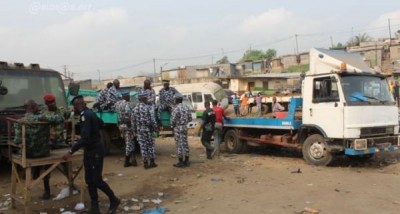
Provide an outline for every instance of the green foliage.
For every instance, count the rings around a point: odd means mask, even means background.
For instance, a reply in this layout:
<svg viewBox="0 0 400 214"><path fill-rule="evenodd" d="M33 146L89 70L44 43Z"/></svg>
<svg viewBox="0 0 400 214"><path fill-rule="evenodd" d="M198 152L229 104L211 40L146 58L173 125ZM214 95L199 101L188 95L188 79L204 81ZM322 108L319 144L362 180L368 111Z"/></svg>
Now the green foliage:
<svg viewBox="0 0 400 214"><path fill-rule="evenodd" d="M364 34L358 34L358 35L351 38L350 38L346 44L348 47L355 46L359 46L361 42L365 42L372 41L372 37L371 37L366 33L362 33Z"/></svg>
<svg viewBox="0 0 400 214"><path fill-rule="evenodd" d="M227 56L223 56L222 58L217 61L216 60L216 64L226 64L230 63L230 62Z"/></svg>
<svg viewBox="0 0 400 214"><path fill-rule="evenodd" d="M243 55L239 62L240 63L247 61L252 61L265 60L269 61L276 56L277 53L275 49L268 49L267 51L257 50L247 50Z"/></svg>
<svg viewBox="0 0 400 214"><path fill-rule="evenodd" d="M309 64L306 64L302 65L298 65L292 66L284 70L284 72L292 73L297 72L305 72L309 70Z"/></svg>

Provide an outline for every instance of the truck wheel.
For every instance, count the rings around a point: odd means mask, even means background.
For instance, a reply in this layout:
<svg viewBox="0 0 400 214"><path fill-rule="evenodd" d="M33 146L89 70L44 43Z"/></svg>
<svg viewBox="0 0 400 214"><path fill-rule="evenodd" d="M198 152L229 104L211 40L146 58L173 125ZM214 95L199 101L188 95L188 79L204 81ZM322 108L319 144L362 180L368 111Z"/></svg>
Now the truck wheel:
<svg viewBox="0 0 400 214"><path fill-rule="evenodd" d="M321 135L317 134L313 134L313 135L307 137L307 138L303 144L302 149L303 157L307 163L312 164L318 166L325 166L332 162L333 157L331 153L327 150L327 144L325 140Z"/></svg>
<svg viewBox="0 0 400 214"><path fill-rule="evenodd" d="M102 129L100 131L101 142L104 146L105 152L106 155L110 154L111 143L111 139L109 134L106 130Z"/></svg>
<svg viewBox="0 0 400 214"><path fill-rule="evenodd" d="M226 143L226 148L228 153L240 153L242 150L243 146L243 142L240 140L239 139L237 131L233 129L227 131L224 138L224 142Z"/></svg>

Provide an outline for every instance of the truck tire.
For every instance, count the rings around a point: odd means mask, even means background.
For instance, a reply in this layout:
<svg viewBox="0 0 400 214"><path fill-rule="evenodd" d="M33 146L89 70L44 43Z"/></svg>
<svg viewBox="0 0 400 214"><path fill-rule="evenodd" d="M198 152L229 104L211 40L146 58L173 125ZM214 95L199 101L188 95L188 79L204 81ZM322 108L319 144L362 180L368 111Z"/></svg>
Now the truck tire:
<svg viewBox="0 0 400 214"><path fill-rule="evenodd" d="M327 144L324 138L324 137L319 134L315 134L308 136L304 142L302 148L303 157L307 163L318 166L326 166L332 162L333 158L332 154L327 150Z"/></svg>
<svg viewBox="0 0 400 214"><path fill-rule="evenodd" d="M237 130L233 129L229 129L225 134L224 141L226 145L226 148L228 153L239 153L242 151L243 145L243 141L239 140L239 136L238 135Z"/></svg>
<svg viewBox="0 0 400 214"><path fill-rule="evenodd" d="M101 142L104 146L105 152L106 155L110 154L111 143L111 139L109 134L106 130L102 129L100 131Z"/></svg>

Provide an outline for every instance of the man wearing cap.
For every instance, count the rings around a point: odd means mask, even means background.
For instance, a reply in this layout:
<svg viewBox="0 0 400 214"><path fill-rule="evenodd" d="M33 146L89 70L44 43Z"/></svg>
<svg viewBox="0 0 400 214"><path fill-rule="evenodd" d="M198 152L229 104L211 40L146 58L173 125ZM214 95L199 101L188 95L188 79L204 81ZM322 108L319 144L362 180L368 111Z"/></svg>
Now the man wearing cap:
<svg viewBox="0 0 400 214"><path fill-rule="evenodd" d="M174 95L179 92L174 88L169 86L170 81L168 80L163 80L163 86L164 86L159 92L159 98L160 102L158 110L158 119L157 117L159 124L161 121L161 114L163 110L168 109L169 112L172 112L172 108L175 104Z"/></svg>
<svg viewBox="0 0 400 214"><path fill-rule="evenodd" d="M105 95L105 99L104 103L101 103L100 106L101 110L114 110L116 102L122 99L122 97L118 90L120 86L120 83L118 79L116 79L113 81L113 85L110 87Z"/></svg>
<svg viewBox="0 0 400 214"><path fill-rule="evenodd" d="M63 109L58 107L57 108L56 99L54 95L50 93L46 93L43 98L45 104L47 107L47 109L45 109L40 113L45 116L45 120L49 122L50 124L50 146L53 148L65 148L68 146L65 141L64 136L64 116Z"/></svg>
<svg viewBox="0 0 400 214"><path fill-rule="evenodd" d="M102 175L103 166L105 151L104 146L101 142L100 135L100 128L103 122L91 110L86 107L83 97L79 95L72 100L74 107L75 114L80 116L80 138L78 142L72 146L69 152L65 153L63 157L64 160L68 160L74 152L83 147L84 149L84 160L85 180L88 186L88 190L91 200L91 207L88 213L100 213L98 195L97 189L101 190L108 196L110 203L108 213L115 213L121 201L116 197L114 193L107 183L103 180Z"/></svg>
<svg viewBox="0 0 400 214"><path fill-rule="evenodd" d="M131 107L129 102L130 100L129 92L127 92L122 94L122 100L116 102L115 107L115 109L118 114L118 126L122 137L124 138L125 142L125 160L124 167L133 166L137 166L137 164L134 152L135 148L134 139L134 133L132 127L132 118L133 116ZM132 162L129 161L132 156Z"/></svg>
<svg viewBox="0 0 400 214"><path fill-rule="evenodd" d="M155 162L155 143L153 137L153 132L157 130L157 124L149 106L147 104L148 96L148 92L142 91L138 96L140 103L134 108L133 113L133 121L132 123L134 132L137 137L140 146L142 158L144 163L144 168L147 169L157 167L157 165ZM150 159L150 163L148 162Z"/></svg>
<svg viewBox="0 0 400 214"><path fill-rule="evenodd" d="M178 158L179 162L173 165L174 166L180 168L189 166L189 153L190 151L187 138L188 131L187 129L187 125L192 119L191 114L187 106L182 103L184 97L179 93L175 93L175 101L176 105L173 110L170 118L171 126L174 131L174 136L178 152ZM183 161L183 156L185 158Z"/></svg>

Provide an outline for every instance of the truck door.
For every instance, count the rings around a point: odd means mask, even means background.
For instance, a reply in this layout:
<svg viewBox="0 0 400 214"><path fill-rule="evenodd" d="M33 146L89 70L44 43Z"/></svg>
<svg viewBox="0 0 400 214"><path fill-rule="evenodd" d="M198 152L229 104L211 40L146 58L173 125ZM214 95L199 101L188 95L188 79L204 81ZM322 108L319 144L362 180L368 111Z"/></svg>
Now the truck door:
<svg viewBox="0 0 400 214"><path fill-rule="evenodd" d="M326 75L328 76L309 78L309 84L312 85L312 91L309 91L312 95L310 100L311 102L304 103L303 114L303 123L309 125L317 127L329 138L339 138L343 137L343 111L344 107L343 102L340 102L338 86L337 79L334 75ZM309 95L303 95L306 96L311 96Z"/></svg>

